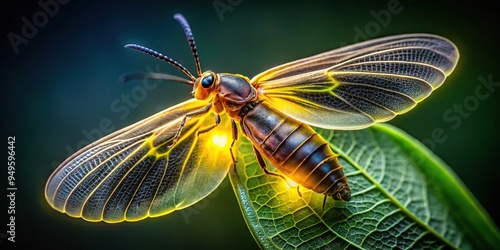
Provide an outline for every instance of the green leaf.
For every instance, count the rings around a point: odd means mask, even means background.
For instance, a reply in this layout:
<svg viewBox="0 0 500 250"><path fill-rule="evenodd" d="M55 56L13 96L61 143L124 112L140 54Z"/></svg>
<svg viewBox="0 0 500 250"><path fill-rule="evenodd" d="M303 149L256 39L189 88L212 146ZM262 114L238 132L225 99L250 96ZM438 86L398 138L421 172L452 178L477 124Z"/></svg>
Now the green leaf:
<svg viewBox="0 0 500 250"><path fill-rule="evenodd" d="M500 233L485 211L447 166L420 143L400 130L385 124L378 124L367 129L355 131L336 131L316 129L330 144L332 148L339 156L339 161L344 167L353 195L349 202L341 202L328 198L323 210L322 205L324 196L301 188L302 198L298 194L297 189L288 187L285 181L277 177L266 175L257 164L250 142L244 138L238 148L238 174L230 170L230 178L248 226L260 247L265 249L320 248L449 248L470 249L474 248L491 249L500 246ZM278 171L268 163L270 170Z"/></svg>

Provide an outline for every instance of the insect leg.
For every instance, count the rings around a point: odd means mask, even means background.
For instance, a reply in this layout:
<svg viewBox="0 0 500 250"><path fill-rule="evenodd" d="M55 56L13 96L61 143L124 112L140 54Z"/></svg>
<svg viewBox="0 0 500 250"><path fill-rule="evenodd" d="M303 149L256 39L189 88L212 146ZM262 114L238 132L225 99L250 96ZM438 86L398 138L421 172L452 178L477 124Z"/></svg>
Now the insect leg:
<svg viewBox="0 0 500 250"><path fill-rule="evenodd" d="M253 146L254 152L255 154L260 167L261 167L266 174L279 177L281 178L290 185L284 176L282 175L271 172L268 170L265 162L262 156L258 150L254 147Z"/></svg>
<svg viewBox="0 0 500 250"><path fill-rule="evenodd" d="M202 109L191 112L186 114L181 122L181 123L174 137L171 145L167 147L169 148L173 147L179 138L183 128L185 124L187 119L193 117L203 114L207 113L210 109L212 105L212 103L210 103Z"/></svg>
<svg viewBox="0 0 500 250"><path fill-rule="evenodd" d="M238 132L236 123L233 118L231 120L232 136L233 140L229 148L233 163L234 170L237 175L236 167L237 161L233 153L233 146L235 142L238 138Z"/></svg>
<svg viewBox="0 0 500 250"><path fill-rule="evenodd" d="M205 133L216 127L218 125L219 125L221 120L220 119L220 115L218 114L216 114L215 119L215 124L207 128L201 130L197 132L197 136L198 136L203 133Z"/></svg>

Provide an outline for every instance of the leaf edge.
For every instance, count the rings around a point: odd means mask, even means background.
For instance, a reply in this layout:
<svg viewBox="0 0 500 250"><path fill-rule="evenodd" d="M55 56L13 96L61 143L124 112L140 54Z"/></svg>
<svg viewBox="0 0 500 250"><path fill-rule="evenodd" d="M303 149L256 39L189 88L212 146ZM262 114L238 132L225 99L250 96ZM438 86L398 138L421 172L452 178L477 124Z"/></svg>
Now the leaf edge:
<svg viewBox="0 0 500 250"><path fill-rule="evenodd" d="M391 137L391 140L398 145L403 153L409 156L409 158L425 175L428 180L434 183L439 183L440 187L440 198L444 200L454 208L451 214L466 236L476 247L483 249L493 249L500 246L500 233L498 229L487 212L448 165L420 142L402 130L394 126L387 124L381 123L373 125L371 128L382 132Z"/></svg>

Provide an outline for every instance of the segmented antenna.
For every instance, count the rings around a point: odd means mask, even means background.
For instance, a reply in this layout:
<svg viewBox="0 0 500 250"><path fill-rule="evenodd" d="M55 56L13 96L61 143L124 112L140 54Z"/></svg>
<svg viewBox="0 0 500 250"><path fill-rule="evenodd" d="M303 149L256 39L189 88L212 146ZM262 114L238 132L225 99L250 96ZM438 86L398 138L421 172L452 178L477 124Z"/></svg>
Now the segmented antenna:
<svg viewBox="0 0 500 250"><path fill-rule="evenodd" d="M188 22L182 14L174 14L174 19L179 22L183 29L187 39L192 51L195 61L198 76L202 76L202 71L201 69L200 62L197 50L195 43L194 37Z"/></svg>
<svg viewBox="0 0 500 250"><path fill-rule="evenodd" d="M191 74L186 68L176 61L158 52L143 46L135 44L128 44L124 47L134 49L147 54L153 56L170 64L176 67L182 71L189 77L194 81L196 80L196 77Z"/></svg>
<svg viewBox="0 0 500 250"><path fill-rule="evenodd" d="M189 84L187 85L191 85L194 83L193 82L178 76L161 73L158 73L151 72L147 73L136 73L128 74L120 76L119 80L122 82L126 82L134 80L139 80L148 79L159 80L174 81Z"/></svg>

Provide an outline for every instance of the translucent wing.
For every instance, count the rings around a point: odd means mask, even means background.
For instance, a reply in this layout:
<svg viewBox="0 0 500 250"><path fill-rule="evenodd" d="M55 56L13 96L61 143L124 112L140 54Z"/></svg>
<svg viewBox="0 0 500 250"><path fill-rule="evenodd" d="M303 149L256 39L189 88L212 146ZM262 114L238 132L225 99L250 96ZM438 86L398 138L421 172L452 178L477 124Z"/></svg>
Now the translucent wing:
<svg viewBox="0 0 500 250"><path fill-rule="evenodd" d="M86 220L111 222L132 221L163 215L193 204L209 194L217 187L226 175L231 163L229 149L216 147L210 140L212 134L218 132L213 130L208 133L197 136L197 131L214 124L214 114L208 114L200 118L188 119L179 139L173 148L168 148L185 114L203 108L208 103L191 99L114 133L80 150L60 165L50 177L46 185L45 192L46 199L52 207L73 217L81 217ZM226 119L222 118L222 123L216 128L220 131L230 129Z"/></svg>
<svg viewBox="0 0 500 250"><path fill-rule="evenodd" d="M285 64L271 69L258 75L251 80L251 84L257 88L260 98L292 117L310 125L331 129L358 129L370 126L375 122L391 120L395 115L405 113L426 97L435 89L439 87L456 66L459 56L458 50L453 43L443 37L427 34L408 34L375 39L341 48Z"/></svg>

